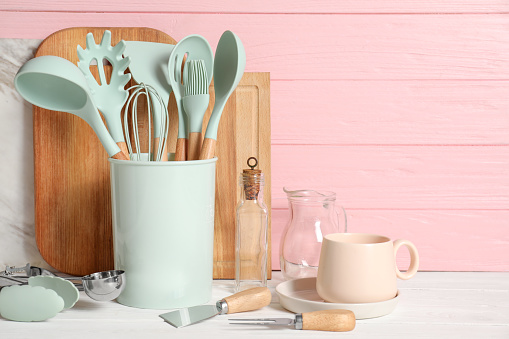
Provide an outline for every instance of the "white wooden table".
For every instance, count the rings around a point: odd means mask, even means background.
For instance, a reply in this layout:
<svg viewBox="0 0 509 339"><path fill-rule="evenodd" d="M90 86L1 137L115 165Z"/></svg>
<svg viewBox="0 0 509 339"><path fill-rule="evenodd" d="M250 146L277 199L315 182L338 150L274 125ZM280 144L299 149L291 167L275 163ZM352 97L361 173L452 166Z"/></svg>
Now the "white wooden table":
<svg viewBox="0 0 509 339"><path fill-rule="evenodd" d="M20 323L0 319L0 338L123 338L248 338L253 337L270 338L297 337L330 338L335 337L380 338L509 338L509 272L495 273L465 272L419 272L411 281L398 281L401 297L396 310L391 314L383 317L358 321L355 329L351 332L337 333L312 331L301 331L288 328L271 328L264 326L251 326L230 325L227 318L264 317L275 317L294 316L279 305L277 295L273 289L282 281L280 272L274 272L273 277L269 284L273 297L272 304L261 310L243 314L218 316L194 325L176 329L157 316L165 311L136 309L124 306L114 302L96 302L88 298L83 292L77 304L72 308L45 322L33 323ZM211 304L233 292L233 282L228 280L214 281L213 295Z"/></svg>

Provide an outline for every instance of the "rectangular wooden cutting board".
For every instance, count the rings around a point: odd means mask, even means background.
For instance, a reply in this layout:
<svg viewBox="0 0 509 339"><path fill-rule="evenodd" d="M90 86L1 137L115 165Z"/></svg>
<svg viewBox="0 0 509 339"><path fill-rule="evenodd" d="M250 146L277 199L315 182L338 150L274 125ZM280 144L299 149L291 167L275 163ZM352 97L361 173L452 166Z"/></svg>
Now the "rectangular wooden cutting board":
<svg viewBox="0 0 509 339"><path fill-rule="evenodd" d="M72 275L82 275L114 268L112 242L110 176L107 154L92 130L83 120L68 113L50 111L34 106L35 217L36 241L42 257L55 269ZM270 73L245 73L239 85L225 106L218 131L216 185L214 259L214 279L234 279L235 257L235 207L240 195L238 176L245 167L248 157L255 156L259 161L259 167L266 175L265 199L270 212L271 201L270 134ZM147 28L95 28L79 27L56 32L43 41L37 51L36 56L53 55L65 58L76 64L78 60L76 50L78 45L85 47L87 33L92 32L98 44L105 29L111 30L113 46L122 39L175 44L175 40L161 31ZM178 124L175 96L171 95L168 109L170 113L169 151L174 153ZM213 85L210 86L211 101L203 123L205 127L214 104ZM269 239L268 272L270 277L270 220L269 216Z"/></svg>

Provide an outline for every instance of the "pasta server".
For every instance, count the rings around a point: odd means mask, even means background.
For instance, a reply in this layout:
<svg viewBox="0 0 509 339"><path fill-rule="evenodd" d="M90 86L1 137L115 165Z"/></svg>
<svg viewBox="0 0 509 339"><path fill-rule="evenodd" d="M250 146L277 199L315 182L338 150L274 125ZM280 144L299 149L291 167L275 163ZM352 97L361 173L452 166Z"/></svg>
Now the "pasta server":
<svg viewBox="0 0 509 339"><path fill-rule="evenodd" d="M333 310L326 310L310 312L300 314L296 314L294 319L288 318L272 318L250 319L229 319L231 324L244 325L257 325L280 326L290 326L300 330L312 330L327 331L344 332L354 330L356 321L354 313L349 310L335 309Z"/></svg>
<svg viewBox="0 0 509 339"><path fill-rule="evenodd" d="M80 46L77 47L77 53L79 58L78 67L83 73L88 84L93 101L104 117L110 134L115 142L125 155L127 155L127 149L124 137L121 121L121 111L128 97L128 93L124 88L131 78L131 73L124 74L131 61L129 57L123 57L123 53L126 47L126 43L122 40L112 48L111 43L111 32L105 29L100 44L96 45L93 34L89 32L86 37L86 48L84 49ZM105 61L109 62L112 66L111 78L108 83L104 67ZM91 72L90 67L94 62L97 64L97 69L99 76L99 83L95 78Z"/></svg>
<svg viewBox="0 0 509 339"><path fill-rule="evenodd" d="M159 315L159 316L174 327L178 328L190 325L195 323L215 316L219 314L229 314L250 311L259 309L270 304L271 300L271 294L268 288L264 287L258 287L242 291L218 301L215 305L203 305L185 308Z"/></svg>

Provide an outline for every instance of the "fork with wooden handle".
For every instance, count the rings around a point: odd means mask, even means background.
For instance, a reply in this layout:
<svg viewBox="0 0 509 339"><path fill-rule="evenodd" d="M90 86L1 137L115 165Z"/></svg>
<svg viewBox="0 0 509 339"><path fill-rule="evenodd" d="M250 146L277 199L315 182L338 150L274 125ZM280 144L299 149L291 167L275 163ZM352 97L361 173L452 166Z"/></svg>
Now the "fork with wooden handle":
<svg viewBox="0 0 509 339"><path fill-rule="evenodd" d="M300 314L296 314L294 319L288 318L271 318L249 319L229 319L231 324L248 325L290 326L294 326L295 329L304 330L332 331L339 332L349 331L354 330L356 322L354 313L349 310L335 309L333 310L326 310L310 312Z"/></svg>

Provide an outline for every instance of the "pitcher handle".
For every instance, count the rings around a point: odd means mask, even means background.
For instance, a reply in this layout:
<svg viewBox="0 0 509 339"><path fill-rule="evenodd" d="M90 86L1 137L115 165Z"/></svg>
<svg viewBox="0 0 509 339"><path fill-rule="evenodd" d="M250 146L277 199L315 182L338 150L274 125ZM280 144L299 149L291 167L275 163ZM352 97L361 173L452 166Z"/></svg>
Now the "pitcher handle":
<svg viewBox="0 0 509 339"><path fill-rule="evenodd" d="M407 247L409 251L411 260L410 265L406 272L401 272L397 266L397 264L395 268L397 277L404 280L407 280L413 277L417 272L419 264L419 257L417 249L413 243L407 240L401 239L396 239L393 244L395 260L397 253L398 249L403 245Z"/></svg>
<svg viewBox="0 0 509 339"><path fill-rule="evenodd" d="M340 227L341 223L341 218L340 214L338 210L341 209L343 213L344 217L344 233L347 233L347 217L346 210L341 206L337 206L336 204L335 208L335 212L336 212L338 228ZM340 232L342 231L340 230L339 230Z"/></svg>

